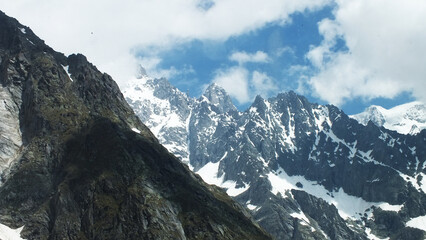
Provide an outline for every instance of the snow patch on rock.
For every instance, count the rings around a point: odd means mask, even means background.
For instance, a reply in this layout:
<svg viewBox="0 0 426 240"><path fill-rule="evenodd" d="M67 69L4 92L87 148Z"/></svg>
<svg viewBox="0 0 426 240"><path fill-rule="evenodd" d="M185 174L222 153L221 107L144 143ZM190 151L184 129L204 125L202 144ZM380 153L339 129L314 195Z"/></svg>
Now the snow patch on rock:
<svg viewBox="0 0 426 240"><path fill-rule="evenodd" d="M247 184L243 187L237 187L237 183L234 181L228 180L226 181L224 180L225 174L218 176L219 172L219 166L221 161L215 163L209 162L195 173L199 174L206 183L215 185L223 188L226 189L226 193L230 196L236 196L242 193L247 190L249 186Z"/></svg>
<svg viewBox="0 0 426 240"><path fill-rule="evenodd" d="M272 186L271 192L275 194L281 193L282 196L286 196L285 192L292 189L303 190L316 197L321 198L331 204L332 204L338 209L339 215L345 219L351 218L352 219L360 219L363 214L367 212L372 206L376 206L388 211L399 211L402 207L402 205L393 205L383 202L369 202L358 197L352 196L344 192L341 188L337 191L328 191L321 185L316 182L307 180L302 176L289 176L281 167L274 173L270 172L267 176ZM303 187L297 187L296 185L299 181Z"/></svg>
<svg viewBox="0 0 426 240"><path fill-rule="evenodd" d="M414 218L410 220L406 223L406 226L409 227L421 229L421 230L426 231L426 216L421 216Z"/></svg>
<svg viewBox="0 0 426 240"><path fill-rule="evenodd" d="M21 227L16 229L13 229L5 225L1 224L0 225L0 239L3 240L26 240L22 238L21 238L20 234L24 226Z"/></svg>

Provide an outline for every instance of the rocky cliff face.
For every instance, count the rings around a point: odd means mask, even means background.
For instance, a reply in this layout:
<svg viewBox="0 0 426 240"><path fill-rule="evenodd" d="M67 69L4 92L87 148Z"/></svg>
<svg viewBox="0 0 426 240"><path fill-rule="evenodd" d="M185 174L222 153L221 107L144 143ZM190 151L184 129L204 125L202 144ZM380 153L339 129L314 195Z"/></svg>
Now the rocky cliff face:
<svg viewBox="0 0 426 240"><path fill-rule="evenodd" d="M21 238L29 239L271 239L250 217L247 212L217 187L207 185L161 145L128 105L116 84L109 75L100 73L83 55L73 55L66 57L48 47L28 28L0 12L0 130L1 134L0 143L0 227L6 225L12 228L22 227Z"/></svg>
<svg viewBox="0 0 426 240"><path fill-rule="evenodd" d="M325 106L309 103L307 99L293 92L283 93L269 99L257 97L252 105L244 112L236 111L224 90L213 84L200 99L193 99L173 88L173 92L160 98L153 97L143 105L139 104L138 92L168 91L162 83L166 80L147 79L133 82L124 93L131 106L137 111L157 111L156 116L163 114L159 101L167 104L177 116L181 112L168 97L177 95L186 102L183 112L190 113L180 120L181 130L178 135L164 127L159 127L156 133L161 143L166 140L161 136L167 136L167 141L172 141L186 150L190 167L208 182L225 188L228 194L247 207L261 226L278 239L364 239L378 236L395 238L402 235L424 237L424 231L412 228L411 222L425 217L426 203L426 130L414 136L400 134L377 126L371 123L363 126L334 106ZM142 119L149 126L167 126L168 122L159 121L154 117ZM400 223L397 228L390 224L382 224L395 215ZM389 214L381 215L380 210Z"/></svg>

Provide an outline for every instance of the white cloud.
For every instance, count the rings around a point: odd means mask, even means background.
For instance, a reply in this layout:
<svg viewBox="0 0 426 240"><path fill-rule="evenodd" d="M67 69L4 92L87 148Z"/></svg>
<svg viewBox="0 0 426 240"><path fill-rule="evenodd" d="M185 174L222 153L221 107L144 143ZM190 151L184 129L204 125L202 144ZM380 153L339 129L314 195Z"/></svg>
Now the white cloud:
<svg viewBox="0 0 426 240"><path fill-rule="evenodd" d="M277 93L278 89L277 85L272 78L265 73L257 71L251 72L245 68L241 66L235 66L225 69L221 69L217 70L214 78L212 82L217 84L223 88L232 97L237 100L239 104L244 104L248 103L253 100L256 95L260 95L263 97L268 97L272 95Z"/></svg>
<svg viewBox="0 0 426 240"><path fill-rule="evenodd" d="M242 67L234 67L223 70L216 71L216 74L213 80L213 82L224 88L229 95L234 98L241 104L249 102L251 100L249 90L249 77L248 79L249 74L248 70Z"/></svg>
<svg viewBox="0 0 426 240"><path fill-rule="evenodd" d="M295 53L294 49L288 46L285 47L282 47L277 49L275 53L274 52L275 57L280 57L286 54L289 56L295 57Z"/></svg>
<svg viewBox="0 0 426 240"><path fill-rule="evenodd" d="M425 101L426 83L426 32L424 26L426 19L426 1L418 0L403 1L395 0L337 0L337 5L334 12L335 20L325 19L319 23L319 30L324 39L320 46L312 47L307 57L318 71L308 82L316 94L324 100L339 105L350 99L359 98L370 99L378 97L392 98L405 91L412 92L417 99ZM339 38L345 40L348 51L338 52L333 51Z"/></svg>
<svg viewBox="0 0 426 240"><path fill-rule="evenodd" d="M254 53L251 54L244 51L240 51L242 52L235 52L228 58L232 61L238 62L241 65L248 62L261 63L265 63L269 61L269 57L268 56L265 52L261 51L256 51L258 52Z"/></svg>
<svg viewBox="0 0 426 240"><path fill-rule="evenodd" d="M298 94L305 95L310 93L310 86L308 85L309 79L309 75L311 75L311 73L312 69L309 67L305 65L293 65L288 69L287 74L292 77L295 77L295 81L297 82L297 87L295 90Z"/></svg>
<svg viewBox="0 0 426 240"><path fill-rule="evenodd" d="M137 59L138 64L139 64L144 67L144 68L149 76L155 78L169 78L172 76L177 75L179 74L178 70L174 67L171 67L167 69L160 68L159 65L162 61L162 59L154 56L155 57L146 57Z"/></svg>
<svg viewBox="0 0 426 240"><path fill-rule="evenodd" d="M302 65L292 65L288 70L288 74L291 76L295 76L304 75L311 70L308 66Z"/></svg>
<svg viewBox="0 0 426 240"><path fill-rule="evenodd" d="M194 39L205 40L222 40L258 29L271 22L288 22L291 13L317 9L325 5L330 0L213 0L152 0L142 1L134 0L124 1L108 0L96 1L76 0L72 1L58 0L15 0L13 1L0 1L0 8L11 16L16 18L24 24L29 26L43 39L54 48L67 54L79 52L84 54L103 71L110 73L119 83L127 79L134 71L131 63L137 49L158 48L169 48L179 43L190 41Z"/></svg>
<svg viewBox="0 0 426 240"><path fill-rule="evenodd" d="M268 97L272 94L276 93L278 90L278 88L272 78L270 77L265 73L254 71L252 74L252 79L251 83L253 87L252 91L253 93L252 95L258 94L262 96L263 97Z"/></svg>
<svg viewBox="0 0 426 240"><path fill-rule="evenodd" d="M241 104L245 104L253 100L256 95L260 95L263 97L268 97L278 91L278 87L272 78L265 73L254 70L255 71L249 71L243 64L249 62L263 63L269 61L268 55L262 51L258 51L254 53L249 53L242 51L244 52L235 52L229 56L229 59L238 63L240 65L222 69L217 69L212 82L215 83L224 88L229 95L234 98Z"/></svg>
<svg viewBox="0 0 426 240"><path fill-rule="evenodd" d="M191 76L195 74L195 71L192 65L190 65L184 64L182 68L177 69L176 67L172 66L166 69L160 67L160 63L162 62L162 59L154 56L155 57L147 57L139 58L136 60L137 64L141 65L146 71L148 76L155 78L165 78L170 79L171 77L184 76L186 77ZM194 80L192 79L187 79L186 82L190 82ZM182 84L183 81L179 82ZM134 73L133 76L135 75Z"/></svg>

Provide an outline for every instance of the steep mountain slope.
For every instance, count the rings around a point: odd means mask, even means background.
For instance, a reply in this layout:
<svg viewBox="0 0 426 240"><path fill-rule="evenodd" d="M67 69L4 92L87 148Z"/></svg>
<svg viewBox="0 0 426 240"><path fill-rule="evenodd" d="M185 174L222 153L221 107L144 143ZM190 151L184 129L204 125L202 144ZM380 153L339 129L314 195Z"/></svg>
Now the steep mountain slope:
<svg viewBox="0 0 426 240"><path fill-rule="evenodd" d="M388 109L378 106L369 106L364 112L354 115L349 116L355 119L365 126L370 120L375 124L380 127L382 126L388 129L396 131L402 134L412 134L410 135L418 134L421 130L426 129L426 107L423 103L419 102L413 102L404 104Z"/></svg>
<svg viewBox="0 0 426 240"><path fill-rule="evenodd" d="M1 125L0 152L1 179L0 192L0 234L19 236L26 239L264 239L271 238L251 220L247 212L217 187L207 185L161 145L147 127L143 125L126 102L118 87L109 75L101 73L80 54L66 57L48 47L28 28L0 12L0 91ZM9 228L24 227L15 231Z"/></svg>
<svg viewBox="0 0 426 240"><path fill-rule="evenodd" d="M124 92L127 100L136 112L154 112L158 115L170 115L169 109L178 115L182 106L187 116L179 120L181 128L177 139L174 131L168 132L167 121L156 121L156 117L142 119L149 126L161 126L156 133L161 142L166 141L163 136L176 145L182 144L180 149L186 149L190 167L208 182L225 188L228 194L250 209L254 217L264 228L278 239L358 239L408 236L412 239L423 239L425 232L407 223L411 220L426 215L426 130L414 136L403 135L369 124L365 126L350 118L336 107L313 104L293 92L283 93L267 100L257 97L250 108L243 112L237 111L223 89L215 85L208 86L205 94L198 99L191 99L171 86L165 79L151 79L145 76L143 80L135 80ZM174 107L173 101L177 94L186 104ZM138 100L143 95L152 97L146 102ZM170 106L164 111L160 106L159 101ZM163 92L161 97L146 92Z"/></svg>

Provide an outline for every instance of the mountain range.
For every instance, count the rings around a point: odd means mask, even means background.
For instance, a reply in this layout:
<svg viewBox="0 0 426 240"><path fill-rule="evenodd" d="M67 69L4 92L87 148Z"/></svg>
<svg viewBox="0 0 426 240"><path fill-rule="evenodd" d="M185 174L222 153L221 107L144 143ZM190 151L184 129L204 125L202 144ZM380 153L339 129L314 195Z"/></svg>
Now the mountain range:
<svg viewBox="0 0 426 240"><path fill-rule="evenodd" d="M358 118L360 123L333 105L318 105L293 92L281 93L267 100L258 96L247 110L239 111L223 88L214 84L207 87L200 99L191 98L174 87L165 79L151 79L141 67L140 75L122 91L107 73L102 73L81 54L64 55L50 48L27 27L0 12L0 239L419 239L426 239L426 131L416 122L418 129L407 135L388 129L386 124L408 124L382 112L383 121L375 114ZM406 119L421 122L425 115L416 107Z"/></svg>
<svg viewBox="0 0 426 240"><path fill-rule="evenodd" d="M414 135L406 135L386 129L370 120L364 126L334 106L311 103L304 97L293 92L281 93L274 97L267 99L258 96L246 111L238 111L225 91L215 84L210 85L199 99L191 98L174 87L165 79L152 79L143 72L139 77L133 80L123 91L124 96L135 112L165 147L179 158L207 182L224 188L229 195L249 209L257 222L277 239L424 239L426 214L426 129Z"/></svg>

